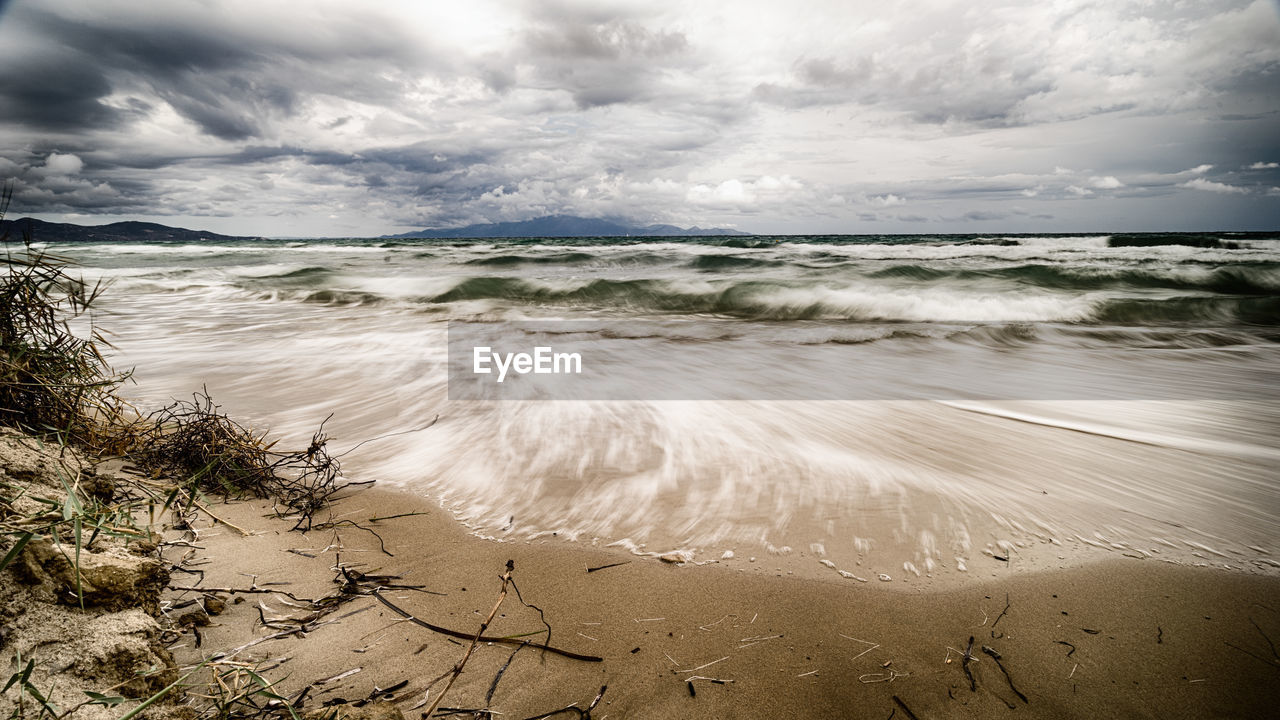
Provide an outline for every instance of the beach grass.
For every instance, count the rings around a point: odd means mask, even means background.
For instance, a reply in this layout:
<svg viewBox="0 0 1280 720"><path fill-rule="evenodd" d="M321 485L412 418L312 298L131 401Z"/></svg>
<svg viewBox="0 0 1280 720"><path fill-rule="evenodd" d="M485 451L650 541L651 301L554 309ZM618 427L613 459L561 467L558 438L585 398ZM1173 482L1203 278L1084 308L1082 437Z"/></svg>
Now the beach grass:
<svg viewBox="0 0 1280 720"><path fill-rule="evenodd" d="M156 474L181 479L179 486L192 502L200 490L226 496L252 495L279 500L281 513L299 517L298 527L310 527L312 516L339 487L340 461L327 452L323 422L305 449L280 452L266 436L231 419L204 390L145 415L121 398L118 389L131 375L115 371L103 357L110 344L94 321L93 308L106 287L75 275L71 261L36 247L28 230L18 239L0 235L5 250L3 272L0 276L0 423L57 443L71 445L97 456L124 456ZM13 191L9 185L0 198L0 217L2 221Z"/></svg>
<svg viewBox="0 0 1280 720"><path fill-rule="evenodd" d="M74 599L60 598L84 613L83 561L107 537L125 543L151 542L149 553L157 555L153 530L157 514L167 514L173 526L184 526L197 512L246 534L212 512L208 496L269 498L278 515L294 522L294 529L311 529L314 516L342 486L339 459L328 454L323 423L303 450L279 451L266 436L231 419L204 390L145 414L121 397L119 390L131 375L114 370L104 356L111 346L95 321L93 307L107 286L79 278L71 261L40 247L27 229L20 237L0 236L4 249L0 280L0 424L17 432L10 438L53 466L25 478L0 474L0 572L22 565L23 555L39 544L64 558L73 578ZM252 665L227 661L209 664L207 677L186 683L205 663L145 698L122 717L131 718L178 690L201 703L201 718L260 718L269 708L285 720L298 720L295 712ZM2 694L16 688L15 718L64 718L92 705L110 709L127 701L112 692L85 691L82 699L63 710L37 682L37 662L15 654ZM121 461L128 472L108 478L98 476L95 464L107 460ZM0 221L12 196L11 184L0 190Z"/></svg>

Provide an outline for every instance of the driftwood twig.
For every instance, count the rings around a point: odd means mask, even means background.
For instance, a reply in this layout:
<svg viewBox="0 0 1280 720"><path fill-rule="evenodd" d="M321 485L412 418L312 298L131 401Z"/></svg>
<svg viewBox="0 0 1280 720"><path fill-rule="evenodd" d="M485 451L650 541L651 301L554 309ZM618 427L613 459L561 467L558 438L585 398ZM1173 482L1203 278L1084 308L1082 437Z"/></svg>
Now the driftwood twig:
<svg viewBox="0 0 1280 720"><path fill-rule="evenodd" d="M1004 617L1008 610L1010 606L1009 597L1007 592L1006 595L1006 605L1005 607L992 624L993 629L1000 620Z"/></svg>
<svg viewBox="0 0 1280 720"><path fill-rule="evenodd" d="M905 713L910 720L918 720L917 716L909 708L897 695L893 695L892 699L897 706Z"/></svg>
<svg viewBox="0 0 1280 720"><path fill-rule="evenodd" d="M972 653L972 648L974 641L974 637L972 636L968 639L968 644L962 658L962 668L970 683L971 688L971 692L976 692L976 682L969 667L970 662L974 660Z"/></svg>
<svg viewBox="0 0 1280 720"><path fill-rule="evenodd" d="M1018 698L1029 705L1029 701L1025 695L1016 688L1006 668L1002 665L1000 653L985 645L980 649L994 660L997 666L1005 676L1010 687Z"/></svg>
<svg viewBox="0 0 1280 720"><path fill-rule="evenodd" d="M238 533L243 537L250 537L252 533L216 515L204 505L192 498L190 498L190 503L197 508L202 511L215 521L230 528Z"/></svg>
<svg viewBox="0 0 1280 720"><path fill-rule="evenodd" d="M481 636L478 641L483 642L525 645L573 659L589 662L602 662L603 658L596 656L584 655L542 644L534 643L514 638L503 637ZM473 635L432 624L418 618L392 603L376 590L372 596L393 611L415 624L433 631L452 637L463 639L473 639Z"/></svg>
<svg viewBox="0 0 1280 720"><path fill-rule="evenodd" d="M473 637L464 655L459 662L454 665L452 672L444 688L437 696L434 702L429 705L423 716L428 718L436 711L440 703L461 673L474 651L485 631L493 620L506 597L514 566L513 560L507 560L506 571L501 578L502 582L498 597L493 607Z"/></svg>
<svg viewBox="0 0 1280 720"><path fill-rule="evenodd" d="M602 570L631 563L630 559L626 561L616 562L595 567L591 567L587 569L587 573L591 573Z"/></svg>

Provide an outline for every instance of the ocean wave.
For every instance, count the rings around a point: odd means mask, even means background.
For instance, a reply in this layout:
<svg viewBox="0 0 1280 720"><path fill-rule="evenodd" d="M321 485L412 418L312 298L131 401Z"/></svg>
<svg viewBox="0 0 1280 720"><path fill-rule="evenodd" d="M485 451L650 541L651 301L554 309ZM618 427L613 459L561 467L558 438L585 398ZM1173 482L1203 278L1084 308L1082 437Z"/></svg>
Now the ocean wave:
<svg viewBox="0 0 1280 720"><path fill-rule="evenodd" d="M355 291L335 290L320 290L307 293L298 298L303 302L330 305L372 305L384 303L387 299L383 296L373 293Z"/></svg>
<svg viewBox="0 0 1280 720"><path fill-rule="evenodd" d="M775 281L698 282L649 279L625 280L553 281L500 277L476 277L464 279L448 291L428 299L435 304L479 300L498 300L533 305L583 306L674 313L720 315L759 320L811 320L826 319L929 322L1052 321L1077 321L1089 318L1093 301L1083 297L1040 293L980 293L934 288L904 290L871 286L792 285Z"/></svg>
<svg viewBox="0 0 1280 720"><path fill-rule="evenodd" d="M1075 347L1104 350L1118 347L1160 349L1208 349L1252 346L1260 341L1274 343L1277 339L1254 333L1229 330L1179 327L1175 329L1155 328L1136 326L1120 327L1112 326L1092 327L1059 327L1056 333Z"/></svg>
<svg viewBox="0 0 1280 720"><path fill-rule="evenodd" d="M1109 300L1100 307L1095 318L1098 322L1125 325L1157 325L1183 323L1239 323L1262 326L1275 326L1280 324L1280 297L1205 297L1185 296L1162 299L1130 298Z"/></svg>
<svg viewBox="0 0 1280 720"><path fill-rule="evenodd" d="M1242 245L1210 235L1195 233L1167 233L1149 234L1118 234L1110 238L1108 242L1108 247L1152 247L1173 245L1204 248L1221 249L1240 249Z"/></svg>
<svg viewBox="0 0 1280 720"><path fill-rule="evenodd" d="M262 281L285 280L292 281L321 279L332 275L334 271L330 268L318 266L308 266L300 268L267 274L248 275L253 279Z"/></svg>
<svg viewBox="0 0 1280 720"><path fill-rule="evenodd" d="M109 242L99 243L70 244L69 248L79 253L86 251L109 255L197 255L236 254L248 252L270 252L278 250L278 247L252 244L237 245L217 244L176 244L133 242Z"/></svg>
<svg viewBox="0 0 1280 720"><path fill-rule="evenodd" d="M799 345L862 345L886 340L915 341L930 341L949 338L957 334L965 332L971 328L935 324L900 327L893 325L869 325L848 325L840 327L823 326L811 329L781 334L780 340L789 341Z"/></svg>
<svg viewBox="0 0 1280 720"><path fill-rule="evenodd" d="M1111 235L1080 235L1078 236L1002 236L997 239L1005 242L1012 241L1021 246L1073 251L1079 250L1109 247Z"/></svg>
<svg viewBox="0 0 1280 720"><path fill-rule="evenodd" d="M1280 261L1280 243L1230 239L1239 249L1196 247L1184 244L1165 243L1142 247L1111 247L1107 236L1087 237L996 238L948 241L944 242L819 244L804 238L776 246L778 252L802 256L802 262L829 262L845 260L896 260L910 263L975 262L1103 264L1151 261L1173 264L1190 261L1228 265L1241 262Z"/></svg>
<svg viewBox="0 0 1280 720"><path fill-rule="evenodd" d="M1088 297L1040 293L976 292L945 288L888 289L871 286L853 286L837 287L784 287L756 293L749 288L735 288L725 293L729 314L740 314L754 318L780 320L801 319L840 319L856 321L962 322L1072 322L1089 320L1095 303Z"/></svg>
<svg viewBox="0 0 1280 720"><path fill-rule="evenodd" d="M1009 323L984 325L958 333L954 336L987 347L1002 347L1009 348L1026 346L1039 339L1040 332L1035 324L1027 323Z"/></svg>
<svg viewBox="0 0 1280 720"><path fill-rule="evenodd" d="M750 257L741 255L705 254L697 257L686 265L698 271L709 272L743 270L784 266L786 261Z"/></svg>
<svg viewBox="0 0 1280 720"><path fill-rule="evenodd" d="M779 240L767 237L753 237L749 238L733 238L712 243L721 247L738 248L749 249L771 247L775 246Z"/></svg>
<svg viewBox="0 0 1280 720"><path fill-rule="evenodd" d="M212 289L264 300L316 304L388 304L460 318L506 313L707 316L753 321L828 321L852 323L1074 323L1119 325L1280 325L1280 248L1263 247L1267 239L1223 237L1232 242L1250 241L1259 246L1245 251L1202 248L1175 243L1143 247L1109 247L1115 236L973 236L931 238L869 237L863 242L830 242L822 237L752 239L755 249L735 247L729 240L637 242L545 242L395 243L396 247L353 241L224 243L217 245L170 244L84 245L67 250L99 263L101 277L132 293L183 291L202 297ZM1172 242L1182 236L1143 236ZM129 258L111 253L141 252Z"/></svg>
<svg viewBox="0 0 1280 720"><path fill-rule="evenodd" d="M1233 295L1280 295L1280 263L1263 262L1225 267L1210 265L1205 268L1169 266L1148 269L1108 266L1079 266L1035 264L979 269L910 264L896 265L867 273L870 278L899 279L923 282L996 280L1043 288L1070 290L1145 289L1196 290Z"/></svg>
<svg viewBox="0 0 1280 720"><path fill-rule="evenodd" d="M531 264L535 265L556 264L569 264L591 262L599 259L597 255L583 252L560 252L544 255L520 255L504 254L493 256L489 256L467 260L466 264L471 265L504 267Z"/></svg>
<svg viewBox="0 0 1280 720"><path fill-rule="evenodd" d="M691 279L577 279L543 280L508 277L468 277L444 292L421 299L437 305L484 299L522 306L547 306L664 313L717 315L750 320L842 320L853 321L990 323L1035 322L1100 323L1125 325L1203 322L1280 325L1280 292L1263 277L1249 277L1238 269L1222 269L1197 278L1180 278L1130 272L1094 277L1076 275L1051 268L1034 267L970 273L972 279L1030 276L1038 281L1020 289L961 284L929 283L900 286L861 282L839 284L775 280L726 280L697 282ZM1136 290L1182 290L1218 293L1214 295L1135 296L1102 293L1115 288ZM887 277L949 277L927 268L898 268Z"/></svg>

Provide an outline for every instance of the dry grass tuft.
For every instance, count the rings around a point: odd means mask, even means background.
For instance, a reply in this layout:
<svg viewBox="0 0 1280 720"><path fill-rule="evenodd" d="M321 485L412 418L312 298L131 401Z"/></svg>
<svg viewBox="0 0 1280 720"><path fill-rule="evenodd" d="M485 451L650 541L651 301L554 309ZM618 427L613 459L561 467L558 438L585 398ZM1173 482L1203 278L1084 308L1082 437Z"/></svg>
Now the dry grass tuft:
<svg viewBox="0 0 1280 720"><path fill-rule="evenodd" d="M195 393L190 401L177 401L144 417L118 396L117 389L129 376L113 371L100 351L110 346L93 321L92 307L105 288L99 283L91 285L71 273L72 262L35 247L27 231L16 249L7 234L0 238L5 247L3 267L0 271L0 423L40 437L52 437L60 444L74 445L95 455L125 456L138 465L175 479L193 498L196 490L227 495L253 495L275 499L279 513L298 517L297 528L310 528L313 516L340 487L340 463L327 452L323 422L304 451L278 452L265 437L224 415L206 392ZM7 185L0 196L0 220L7 209L13 188Z"/></svg>
<svg viewBox="0 0 1280 720"><path fill-rule="evenodd" d="M62 440L88 447L112 448L116 426L120 426L128 406L115 395L115 390L128 376L113 372L98 349L109 345L94 324L90 312L103 287L69 274L70 261L33 247L29 233L24 233L20 250L10 250L11 240L6 232L0 239L5 246L4 271L0 278L0 422L40 435L54 434ZM4 216L12 191L7 186L0 197L0 220ZM79 332L72 331L72 323L79 325Z"/></svg>
<svg viewBox="0 0 1280 720"><path fill-rule="evenodd" d="M249 495L272 498L276 503L279 514L298 517L295 529L310 529L314 513L325 505L331 495L342 487L340 463L327 452L323 423L305 450L290 452L275 451L266 437L243 426L224 414L206 392L199 392L188 401L178 401L153 413L139 423L132 454L143 466L171 477L186 478L191 487L230 496Z"/></svg>

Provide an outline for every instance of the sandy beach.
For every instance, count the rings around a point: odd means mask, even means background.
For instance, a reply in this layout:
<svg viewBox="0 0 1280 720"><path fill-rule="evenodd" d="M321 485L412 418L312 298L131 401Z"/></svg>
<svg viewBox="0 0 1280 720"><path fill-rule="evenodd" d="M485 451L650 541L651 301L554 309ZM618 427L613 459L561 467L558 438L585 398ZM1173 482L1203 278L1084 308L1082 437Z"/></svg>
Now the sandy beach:
<svg viewBox="0 0 1280 720"><path fill-rule="evenodd" d="M447 512L406 494L370 489L356 492L333 507L333 517L376 530L390 555L380 551L378 537L350 525L311 533L292 532L261 503L217 505L217 515L253 534L246 538L220 524L198 527L195 555L204 587L277 589L310 598L333 592L336 563L430 591L384 590L384 597L422 621L473 634L497 598L505 563L511 559L522 599L545 612L552 647L602 658L601 663L575 660L516 646L481 643L442 706L481 709L496 672L511 660L487 706L503 717L531 717L575 703L583 709L607 686L593 717L994 717L1010 711L1032 717L1261 717L1275 702L1280 661L1272 644L1280 629L1274 602L1280 582L1268 577L1112 556L1076 567L1019 572L989 557L995 577L976 571L971 583L934 590L897 584L779 577L765 560L736 559L705 566L684 566L556 541L501 543L470 537ZM428 683L450 669L465 653L467 643L415 626L372 597L360 597L344 609L360 611L307 633L258 643L237 656L269 665L286 695L312 684L312 701L352 701L405 681L392 700L410 718ZM180 664L275 633L260 626L259 599L265 616L299 614L284 597L252 593L203 628L200 649L189 635L172 647ZM545 629L538 613L507 596L487 636L517 636ZM971 636L973 662L963 660ZM369 522L405 512L422 514Z"/></svg>
<svg viewBox="0 0 1280 720"><path fill-rule="evenodd" d="M439 505L403 492L353 484L313 517L310 531L296 530L297 517L280 518L271 500L199 501L180 517L151 508L136 530L75 550L80 573L72 577L69 542L32 541L5 570L2 644L36 669L23 684L0 695L0 710L25 718L36 691L82 718L117 718L158 692L163 697L141 715L154 720L209 716L212 699L250 690L217 691L200 672L206 666L237 682L260 678L301 717L322 718L338 709L347 717L425 717L467 716L537 718L570 715L596 718L783 717L995 717L1010 711L1033 717L1262 717L1277 700L1277 577L1080 547L1057 566L1022 562L1022 554L1050 559L1058 546L1022 549L1008 557L980 556L965 576L886 582L789 572L781 556L680 563L554 538L500 542L475 536ZM57 497L62 478L96 497L119 499L131 482L164 486L114 461L95 465L71 451L56 452L32 439L9 435L0 445L8 523ZM123 695L108 706L85 705L85 691Z"/></svg>
<svg viewBox="0 0 1280 720"><path fill-rule="evenodd" d="M1280 0L1053 2L678 0L247 0L0 0L0 720L375 720L1135 718L1280 718L1280 8Z"/></svg>

